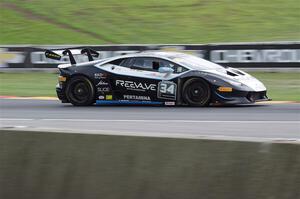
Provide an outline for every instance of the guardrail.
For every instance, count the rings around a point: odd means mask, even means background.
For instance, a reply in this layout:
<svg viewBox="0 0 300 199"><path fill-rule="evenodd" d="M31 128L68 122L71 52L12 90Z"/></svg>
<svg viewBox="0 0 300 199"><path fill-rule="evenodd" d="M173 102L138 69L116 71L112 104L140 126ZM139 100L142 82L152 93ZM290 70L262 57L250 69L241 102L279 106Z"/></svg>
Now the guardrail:
<svg viewBox="0 0 300 199"><path fill-rule="evenodd" d="M56 45L38 46L28 45L24 46L18 45L0 45L0 67L15 68L56 68L58 64L70 62L69 61L67 56L61 61L50 60L44 56L45 49L61 49L66 48L75 49L89 47L94 49L100 53L99 59L101 59L113 56L143 51L154 50L177 51L191 53L195 55L219 64L232 67L245 68L300 68L300 42L270 42L268 43L235 43L213 44L200 45L196 44L176 44L124 45ZM85 56L79 54L74 57L80 62L88 61L86 56Z"/></svg>
<svg viewBox="0 0 300 199"><path fill-rule="evenodd" d="M42 198L46 199L61 198L121 198L142 199L164 198L181 199L185 198L194 199L204 198L208 199L213 198L223 199L234 198L257 198L290 199L299 198L300 160L300 145L295 143L255 142L216 140L163 138L85 134L60 133L0 130L0 198L21 198L25 199Z"/></svg>

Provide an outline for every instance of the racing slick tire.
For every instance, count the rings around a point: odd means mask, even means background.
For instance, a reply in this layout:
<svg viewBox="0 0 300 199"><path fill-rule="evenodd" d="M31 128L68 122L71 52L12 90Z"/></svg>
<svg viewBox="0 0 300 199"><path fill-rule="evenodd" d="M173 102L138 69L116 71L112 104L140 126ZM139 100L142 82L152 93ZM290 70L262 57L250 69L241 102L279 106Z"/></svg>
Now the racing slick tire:
<svg viewBox="0 0 300 199"><path fill-rule="evenodd" d="M206 106L208 105L210 101L211 93L210 87L208 83L206 81L199 78L193 78L188 80L184 83L183 88L182 96L184 101L191 106L199 106L201 107Z"/></svg>
<svg viewBox="0 0 300 199"><path fill-rule="evenodd" d="M71 78L68 83L66 89L66 96L69 101L70 102L75 106L87 106L92 105L95 101L95 91L94 87L89 79L85 77L81 76L76 76L72 78Z"/></svg>

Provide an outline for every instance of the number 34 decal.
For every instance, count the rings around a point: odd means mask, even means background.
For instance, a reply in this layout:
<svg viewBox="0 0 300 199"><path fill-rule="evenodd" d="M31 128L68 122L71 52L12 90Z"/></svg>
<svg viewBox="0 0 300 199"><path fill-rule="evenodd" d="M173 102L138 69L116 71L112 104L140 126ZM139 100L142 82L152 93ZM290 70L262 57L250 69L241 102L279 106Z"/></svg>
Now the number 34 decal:
<svg viewBox="0 0 300 199"><path fill-rule="evenodd" d="M161 81L163 82L159 82L158 87L158 98L168 99L172 100L176 100L176 96L177 86L174 82L166 81Z"/></svg>

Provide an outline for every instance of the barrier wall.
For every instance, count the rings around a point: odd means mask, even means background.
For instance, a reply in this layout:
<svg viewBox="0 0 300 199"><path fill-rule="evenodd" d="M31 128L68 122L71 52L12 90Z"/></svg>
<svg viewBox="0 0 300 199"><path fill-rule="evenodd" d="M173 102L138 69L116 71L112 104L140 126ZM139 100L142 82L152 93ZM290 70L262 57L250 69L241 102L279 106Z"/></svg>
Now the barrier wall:
<svg viewBox="0 0 300 199"><path fill-rule="evenodd" d="M11 199L32 199L36 198L51 199L75 199L79 198L94 199L113 199L117 198L144 199L164 198L169 199L197 199L201 198L210 199L230 199L234 198L253 199L268 198L277 199L295 199L300 197L300 144L227 141L192 139L181 139L142 137L55 133L1 130L0 135L0 198Z"/></svg>
<svg viewBox="0 0 300 199"><path fill-rule="evenodd" d="M100 53L99 59L106 58L114 56L143 51L154 50L176 51L190 53L203 58L225 66L244 68L300 68L300 42L270 42L268 43L234 43L212 44L198 45L200 44L179 44L135 45L101 45L85 46L79 45L51 46L29 46L31 45L23 46L14 45L8 46L0 45L0 67L17 68L56 68L59 63L69 63L68 57L64 57L63 61L57 61L46 58L44 55L45 49L63 49L67 48L72 49L78 49L88 47L92 48ZM88 57L81 55L78 50L79 55L75 55L76 61L81 62L88 61Z"/></svg>

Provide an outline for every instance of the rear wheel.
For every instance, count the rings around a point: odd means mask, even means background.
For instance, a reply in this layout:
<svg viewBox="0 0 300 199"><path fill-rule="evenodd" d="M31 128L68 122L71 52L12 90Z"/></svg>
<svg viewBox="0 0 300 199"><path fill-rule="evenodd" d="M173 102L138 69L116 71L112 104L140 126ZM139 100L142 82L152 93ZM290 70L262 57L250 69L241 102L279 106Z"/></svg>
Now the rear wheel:
<svg viewBox="0 0 300 199"><path fill-rule="evenodd" d="M210 101L211 93L209 84L205 81L201 79L197 78L193 78L186 81L183 86L183 93L182 93L184 101L190 105L193 106L206 106L208 105Z"/></svg>
<svg viewBox="0 0 300 199"><path fill-rule="evenodd" d="M81 76L76 76L72 78L71 78L68 83L67 85L66 92L67 99L74 105L77 106L86 106L91 105L94 103L94 99L95 93L94 87L90 81L90 80L85 77Z"/></svg>

